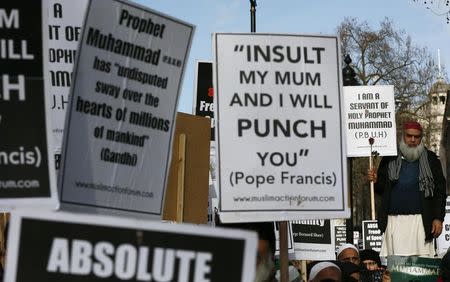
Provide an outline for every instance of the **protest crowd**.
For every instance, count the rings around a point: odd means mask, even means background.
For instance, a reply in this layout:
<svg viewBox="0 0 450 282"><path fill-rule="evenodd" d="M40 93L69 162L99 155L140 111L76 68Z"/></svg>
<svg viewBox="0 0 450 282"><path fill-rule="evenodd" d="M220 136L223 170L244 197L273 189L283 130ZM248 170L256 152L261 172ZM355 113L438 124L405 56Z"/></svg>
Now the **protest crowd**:
<svg viewBox="0 0 450 282"><path fill-rule="evenodd" d="M0 281L84 281L277 282L383 282L450 281L450 245L443 250L437 239L449 236L450 224L446 224L447 172L443 159L425 145L427 123L413 117L395 121L394 86L343 86L339 40L338 36L241 33L216 33L212 35L214 62L197 62L195 116L176 112L195 27L191 24L127 0L3 0L0 4L0 220ZM351 212L347 162L351 157L368 157L371 163L363 179L372 196L372 217L353 240L338 238ZM374 161L374 147L383 158ZM257 1L250 1L253 10Z"/></svg>

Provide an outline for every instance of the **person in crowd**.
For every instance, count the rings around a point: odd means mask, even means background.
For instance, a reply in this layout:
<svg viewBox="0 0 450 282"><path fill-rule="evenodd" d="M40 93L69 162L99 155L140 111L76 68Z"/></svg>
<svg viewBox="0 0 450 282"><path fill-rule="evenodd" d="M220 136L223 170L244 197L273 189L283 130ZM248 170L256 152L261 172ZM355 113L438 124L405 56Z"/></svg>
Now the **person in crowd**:
<svg viewBox="0 0 450 282"><path fill-rule="evenodd" d="M346 243L339 246L337 253L337 260L340 262L350 262L359 265L360 259L359 254L359 250L352 244Z"/></svg>
<svg viewBox="0 0 450 282"><path fill-rule="evenodd" d="M275 249L275 235L273 222L244 223L231 223L229 224L221 223L217 215L216 218L216 226L248 230L257 232L258 236L257 255L256 263L255 282L275 282L275 265L274 261Z"/></svg>
<svg viewBox="0 0 450 282"><path fill-rule="evenodd" d="M339 266L341 270L342 277L342 281L345 282L356 282L360 281L360 267L357 265L351 262L347 261L348 262L339 262Z"/></svg>
<svg viewBox="0 0 450 282"><path fill-rule="evenodd" d="M373 277L378 277L379 281L390 282L391 280L390 272L386 270L384 266L381 264L381 260L378 252L374 250L369 249L365 249L360 252L361 270L361 282L369 281L373 281L376 279Z"/></svg>
<svg viewBox="0 0 450 282"><path fill-rule="evenodd" d="M341 271L339 267L336 263L332 262L324 261L322 262L317 262L313 263L308 273L308 281L311 282L341 282L342 280L341 275Z"/></svg>
<svg viewBox="0 0 450 282"><path fill-rule="evenodd" d="M252 223L247 229L256 231L258 235L257 266L256 267L255 282L270 282L275 281L275 265L274 261L275 247L275 236L273 224L272 222L265 222L261 223Z"/></svg>
<svg viewBox="0 0 450 282"><path fill-rule="evenodd" d="M300 282L304 282L302 275L303 274L302 267L302 261L300 260L294 259L296 260L290 260L291 265L295 267L295 268L299 274L300 278Z"/></svg>
<svg viewBox="0 0 450 282"><path fill-rule="evenodd" d="M395 156L383 157L377 171L373 169L368 169L368 180L375 182L375 191L382 199L377 211L378 227L383 233L383 241L380 256L396 255L409 256L415 255L422 256L435 256L433 238L437 238L442 232L442 224L445 216L446 184L440 161L434 153L423 146L423 130L421 124L415 121L404 122L402 135L399 141L399 154Z"/></svg>
<svg viewBox="0 0 450 282"><path fill-rule="evenodd" d="M377 270L381 268L382 266L380 257L378 252L374 250L370 249L365 249L360 252L360 259L362 267L363 267L368 270Z"/></svg>
<svg viewBox="0 0 450 282"><path fill-rule="evenodd" d="M303 281L301 277L300 273L296 267L292 265L289 265L288 270L288 281L291 282L301 282ZM281 273L280 275L280 270L277 270L276 275L275 277L277 281L280 281Z"/></svg>

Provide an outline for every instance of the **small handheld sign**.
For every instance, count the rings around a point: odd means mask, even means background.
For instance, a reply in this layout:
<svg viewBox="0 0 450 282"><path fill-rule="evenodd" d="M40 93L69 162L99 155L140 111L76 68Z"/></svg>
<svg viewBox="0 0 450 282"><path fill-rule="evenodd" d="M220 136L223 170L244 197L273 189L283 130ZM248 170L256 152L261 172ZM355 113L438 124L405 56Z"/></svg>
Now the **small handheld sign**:
<svg viewBox="0 0 450 282"><path fill-rule="evenodd" d="M330 220L303 220L299 221L292 221L292 225L295 253L296 260L331 260L335 259L335 251L334 228L332 228Z"/></svg>
<svg viewBox="0 0 450 282"><path fill-rule="evenodd" d="M367 157L371 155L369 149L370 144L366 141L371 138L377 141L373 145L373 150L375 150L382 156L391 156L397 154L396 137L395 107L394 98L394 89L392 85L386 85L382 86L350 86L344 87L344 112L346 123L347 156L352 157Z"/></svg>
<svg viewBox="0 0 450 282"><path fill-rule="evenodd" d="M378 222L375 220L368 220L366 221L362 221L362 233L363 245L363 249L371 249L380 252L381 248L382 240L382 233L380 229L378 227Z"/></svg>

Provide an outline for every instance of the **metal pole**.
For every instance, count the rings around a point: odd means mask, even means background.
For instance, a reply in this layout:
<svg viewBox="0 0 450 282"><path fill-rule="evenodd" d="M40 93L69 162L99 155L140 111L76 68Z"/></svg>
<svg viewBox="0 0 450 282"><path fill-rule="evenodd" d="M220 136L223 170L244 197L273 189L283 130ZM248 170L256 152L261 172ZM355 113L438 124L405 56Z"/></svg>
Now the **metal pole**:
<svg viewBox="0 0 450 282"><path fill-rule="evenodd" d="M251 21L251 31L252 33L256 32L256 9L257 3L256 5L256 0L250 0L250 5L251 5L250 9Z"/></svg>

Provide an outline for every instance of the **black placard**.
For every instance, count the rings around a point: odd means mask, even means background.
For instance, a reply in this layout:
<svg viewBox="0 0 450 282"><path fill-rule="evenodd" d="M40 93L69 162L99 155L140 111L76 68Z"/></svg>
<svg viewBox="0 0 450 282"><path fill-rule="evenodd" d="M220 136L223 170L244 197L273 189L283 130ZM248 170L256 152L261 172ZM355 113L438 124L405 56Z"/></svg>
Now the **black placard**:
<svg viewBox="0 0 450 282"><path fill-rule="evenodd" d="M379 252L381 250L382 238L382 233L380 229L378 227L378 222L375 220L372 220L368 221L362 221L363 241L363 248L366 249L372 249Z"/></svg>
<svg viewBox="0 0 450 282"><path fill-rule="evenodd" d="M81 223L73 223L31 218L23 218L21 222L18 257L16 271L16 281L56 281L60 282L73 281L195 281L196 266L200 263L210 267L202 277L208 281L242 281L245 240L236 238L224 238L172 232L159 230L142 230L127 228L103 226ZM152 275L154 259L156 248L164 253L164 259L158 261L166 267L162 271L169 271L173 265L172 271L166 274L169 280L161 280ZM178 254L178 250L184 254L195 253L197 257L190 259L183 272ZM148 262L141 269L141 279L136 278L140 260ZM136 251L136 263L127 266L127 260L134 260L132 249ZM97 259L95 251L106 254L107 258ZM201 263L201 254L210 254L210 258ZM148 273L152 280L145 280L143 273ZM112 266L106 264L99 261L112 261ZM171 253L175 257L172 264ZM99 273L103 273L106 277L100 277ZM178 279L185 274L185 279ZM93 263L97 263L95 271ZM129 278L123 279L127 273ZM69 264L61 263L68 260ZM54 259L51 264L51 256ZM92 254L87 257L86 253ZM164 264L167 259L169 263Z"/></svg>
<svg viewBox="0 0 450 282"><path fill-rule="evenodd" d="M45 110L42 51L42 14L41 1L2 1L0 5L0 155L0 199L9 198L50 197L50 175L48 163L47 142L47 130Z"/></svg>
<svg viewBox="0 0 450 282"><path fill-rule="evenodd" d="M197 66L196 95L195 115L211 118L211 141L215 141L214 118L214 94L212 78L212 62L198 62Z"/></svg>
<svg viewBox="0 0 450 282"><path fill-rule="evenodd" d="M330 244L331 242L330 220L306 220L302 221L293 222L292 226L293 232L294 242L299 243L309 243L326 244Z"/></svg>

